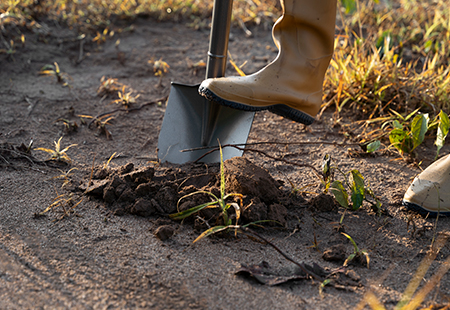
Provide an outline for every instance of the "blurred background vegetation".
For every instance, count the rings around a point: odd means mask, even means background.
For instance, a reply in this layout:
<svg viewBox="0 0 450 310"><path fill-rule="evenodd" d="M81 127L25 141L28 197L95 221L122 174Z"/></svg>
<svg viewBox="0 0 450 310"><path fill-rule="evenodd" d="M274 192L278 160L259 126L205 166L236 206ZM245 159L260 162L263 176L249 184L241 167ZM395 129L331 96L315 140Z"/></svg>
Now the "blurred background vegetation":
<svg viewBox="0 0 450 310"><path fill-rule="evenodd" d="M356 127L347 132L357 132L360 140L369 142L389 137L393 130L403 130L402 141L389 141L401 153L411 153L415 147L397 147L414 135L412 122L416 116L423 115L430 133L436 132L441 124L445 140L446 132L442 124L449 108L450 74L449 64L450 50L450 24L449 1L421 0L339 0L338 5L338 18L336 31L335 52L324 85L324 109L333 108L336 122L349 113L360 121L345 125ZM104 41L116 22L122 20L131 20L141 17L152 18L159 21L169 21L183 23L192 28L209 27L213 1L192 0L3 0L0 4L0 54L13 54L20 51L20 47L25 41L25 30L40 27L40 21L50 20L73 29L97 43ZM262 27L269 29L281 13L281 6L277 0L235 0L233 6L233 25L241 28Z"/></svg>

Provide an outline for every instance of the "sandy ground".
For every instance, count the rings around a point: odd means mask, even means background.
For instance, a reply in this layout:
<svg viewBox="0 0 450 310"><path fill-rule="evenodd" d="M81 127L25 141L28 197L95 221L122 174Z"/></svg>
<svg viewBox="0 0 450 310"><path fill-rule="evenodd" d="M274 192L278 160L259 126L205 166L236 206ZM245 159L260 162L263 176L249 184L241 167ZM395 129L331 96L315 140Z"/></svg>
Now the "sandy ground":
<svg viewBox="0 0 450 310"><path fill-rule="evenodd" d="M176 201L187 189L180 184L191 177L209 173L217 176L218 167L201 165L187 166L158 165L156 152L159 130L164 116L165 104L157 104L158 99L168 96L171 81L195 84L204 79L204 70L189 65L206 59L209 30L194 30L182 24L159 23L144 18L133 22L132 31L118 32L128 24L118 25L115 36L101 45L77 39L75 32L47 22L39 33L27 33L26 45L12 56L0 55L0 309L331 309L347 309L355 307L362 299L365 292L372 291L388 309L395 306L436 236L450 233L450 218L425 218L403 208L400 201L411 180L421 169L398 158L395 152L379 152L372 156L364 155L356 145L338 145L352 142L345 133L345 123L358 120L348 116L339 123L334 123L331 110L309 128L267 113L256 114L248 142L289 142L293 144L266 144L250 147L270 154L274 159L252 150L246 151L240 164L267 172L277 181L275 198L265 199L262 193L246 193L246 207L252 203L256 217L281 220L284 227L266 225L266 229L256 228L258 233L298 262L315 263L329 271L341 267L345 258L352 253L353 245L339 232L346 231L370 256L370 268L358 263L352 264L345 271L347 276L319 293L320 281L308 279L291 281L274 286L263 285L252 277L234 274L243 265L257 265L264 262L277 269L293 266L270 246L242 235L206 238L192 246L192 242L205 228L197 222L206 219L207 213L182 223L170 220L167 215L176 209ZM135 200L121 200L121 205L105 202L103 196L85 195L79 189L89 181L93 160L96 166L104 165L115 151L109 167L118 171L132 162L135 170L153 168L155 173L144 182L153 182L152 198L146 191L146 200L156 199L151 212L136 212ZM377 216L366 203L359 211L351 212L337 207L332 200L318 201L323 188L311 168L298 166L291 163L308 164L319 170L325 153L332 155L334 165L346 172L358 168L383 204L384 215ZM241 29L233 28L229 49L238 65L249 60L243 71L250 73L262 67L276 55L269 30L257 29L247 38ZM110 139L94 124L82 123L79 115L95 116L118 108L118 104L110 104L116 97L99 98L97 91L103 76L117 79L140 95L132 107L146 106L131 112L117 112L106 128L111 135ZM72 160L70 166L46 160L48 154L33 149L29 155L21 152L20 144L49 148L62 136L62 148L74 144L67 152ZM450 275L444 275L440 283L428 296L425 305L444 305L449 303ZM55 63L70 77L71 88L63 87L54 78L37 75L42 66ZM422 282L427 282L450 254L450 244L444 244ZM431 139L420 147L417 155L422 167L429 165L435 157ZM38 215L56 200L58 196L71 200L65 207L81 202L67 215L60 205L42 216ZM147 61L162 59L170 65L170 70L160 81ZM173 234L163 242L154 233L163 225ZM75 167L69 181L62 189L64 179L55 178ZM338 249L337 261L325 260L323 254ZM77 130L67 130L60 119L78 123ZM239 173L229 160L227 177ZM446 145L440 154L447 154L450 149ZM345 211L343 226L337 227ZM219 184L206 184L210 190ZM110 179L98 177L95 182ZM231 65L227 74L234 74ZM247 213L247 220L256 219ZM120 39L119 48L114 45Z"/></svg>

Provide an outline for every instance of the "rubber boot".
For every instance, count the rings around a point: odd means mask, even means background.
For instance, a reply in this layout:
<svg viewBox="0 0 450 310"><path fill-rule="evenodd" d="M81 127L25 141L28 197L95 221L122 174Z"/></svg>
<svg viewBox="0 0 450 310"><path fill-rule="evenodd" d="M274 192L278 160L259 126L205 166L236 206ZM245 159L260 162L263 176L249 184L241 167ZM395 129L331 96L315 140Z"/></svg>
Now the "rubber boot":
<svg viewBox="0 0 450 310"><path fill-rule="evenodd" d="M272 31L274 42L279 49L279 53L274 61L256 73L242 77L228 77L208 79L202 82L199 88L199 93L210 100L226 106L246 111L256 111L267 110L295 121L308 125L312 123L322 104L322 91L324 77L333 53L336 11L336 0L282 0L283 15L275 24Z"/></svg>
<svg viewBox="0 0 450 310"><path fill-rule="evenodd" d="M403 204L410 209L417 211L422 214L435 216L439 213L441 215L450 215L450 156L446 155L432 164L416 177L411 184L405 194L403 200Z"/></svg>

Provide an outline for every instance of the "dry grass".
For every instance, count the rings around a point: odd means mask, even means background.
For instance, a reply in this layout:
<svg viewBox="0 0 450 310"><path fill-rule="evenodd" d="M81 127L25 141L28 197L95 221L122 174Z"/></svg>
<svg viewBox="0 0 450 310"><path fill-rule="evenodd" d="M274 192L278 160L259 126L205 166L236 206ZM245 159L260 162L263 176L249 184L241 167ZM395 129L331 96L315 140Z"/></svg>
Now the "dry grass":
<svg viewBox="0 0 450 310"><path fill-rule="evenodd" d="M355 1L355 10L348 13L339 4L340 34L336 40L336 52L325 83L325 101L327 105L336 107L337 111L352 108L362 112L367 120L388 114L390 108L406 114L419 107L436 114L442 109L447 110L450 76L448 61L450 54L450 15L448 5L443 1L427 1L409 0L387 1L377 4L373 0ZM9 25L25 27L40 27L34 20L44 17L77 28L80 33L94 36L105 31L116 19L131 19L141 15L151 16L160 20L173 20L187 23L194 27L207 26L211 15L212 1L207 2L198 0L114 0L42 1L36 5L34 0L9 0L0 4L0 23L2 34L3 53L13 54L23 38L9 36L5 33ZM277 0L235 0L233 8L233 18L236 24L257 25L262 24L268 27L280 15L280 6Z"/></svg>
<svg viewBox="0 0 450 310"><path fill-rule="evenodd" d="M387 114L389 107L403 113L409 113L419 107L436 114L442 109L448 110L448 96L450 77L448 66L450 47L449 43L450 15L447 4L443 1L438 2L401 0L394 5L377 5L372 1L360 3L359 14L343 16L342 34L336 38L336 50L325 85L327 101L341 111L343 107L351 107L361 110L369 119Z"/></svg>

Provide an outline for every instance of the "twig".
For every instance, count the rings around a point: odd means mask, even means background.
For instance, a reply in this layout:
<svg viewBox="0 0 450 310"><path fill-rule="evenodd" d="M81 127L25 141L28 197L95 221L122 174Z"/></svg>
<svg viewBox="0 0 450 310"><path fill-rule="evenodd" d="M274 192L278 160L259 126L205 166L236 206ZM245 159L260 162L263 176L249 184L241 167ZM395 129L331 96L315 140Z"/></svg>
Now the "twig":
<svg viewBox="0 0 450 310"><path fill-rule="evenodd" d="M306 269L304 264L296 261L285 253L274 244L268 240L252 230L246 227L239 226L239 230L240 229L244 232L248 233L262 240L272 247L278 252L286 259L291 262L300 267L301 270L307 275L321 282L324 280L319 276L313 272Z"/></svg>
<svg viewBox="0 0 450 310"><path fill-rule="evenodd" d="M321 175L317 169L313 166L309 164L302 164L284 159L285 158L278 158L268 154L265 152L260 150L248 148L242 148L234 144L227 144L222 146L222 149L226 147L233 147L239 150L244 151L250 151L259 153L264 155L274 160L281 161L286 163L292 165L300 167L307 167L313 170L314 173L320 178L322 178ZM207 152L196 160L193 162L197 162L200 160L204 157L220 149L217 146L216 148L211 150Z"/></svg>
<svg viewBox="0 0 450 310"><path fill-rule="evenodd" d="M95 152L93 159L91 171L90 176L87 187L84 193L85 194L87 193L89 188L91 184L94 171L95 163L96 154Z"/></svg>
<svg viewBox="0 0 450 310"><path fill-rule="evenodd" d="M27 107L28 111L27 116L30 116L34 109L37 104L38 104L39 100L39 99L34 102L34 103L26 96L24 97L25 101L30 105Z"/></svg>
<svg viewBox="0 0 450 310"><path fill-rule="evenodd" d="M142 104L138 107L132 108L118 108L114 110L108 112L102 113L96 116L89 122L88 127L88 128L98 119L106 115L107 115L122 111L123 112L130 112L139 110L146 106L158 103L158 102L165 101L167 100L168 96L165 96L154 101L150 101Z"/></svg>
<svg viewBox="0 0 450 310"><path fill-rule="evenodd" d="M318 141L307 141L309 142L304 141L290 142L267 141L262 141L264 142L243 143L237 144L227 144L222 146L222 147L227 146L243 146L266 145L274 144L283 145L318 145L325 144L323 145L345 146L358 146L361 144L359 143L344 143L325 141L322 142ZM188 149L181 150L181 152L190 152L200 150L211 149L218 150L218 146L203 146L205 147L200 147Z"/></svg>
<svg viewBox="0 0 450 310"><path fill-rule="evenodd" d="M79 64L84 60L84 44L85 42L84 37L80 40L80 45L79 54L78 61L77 59L76 63Z"/></svg>
<svg viewBox="0 0 450 310"><path fill-rule="evenodd" d="M247 37L249 37L253 34L252 33L246 26L243 20L239 17L237 18L239 25L245 33Z"/></svg>

